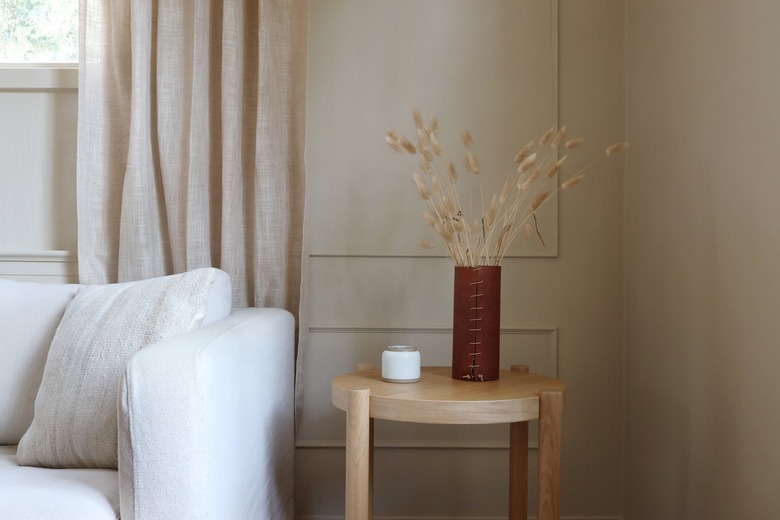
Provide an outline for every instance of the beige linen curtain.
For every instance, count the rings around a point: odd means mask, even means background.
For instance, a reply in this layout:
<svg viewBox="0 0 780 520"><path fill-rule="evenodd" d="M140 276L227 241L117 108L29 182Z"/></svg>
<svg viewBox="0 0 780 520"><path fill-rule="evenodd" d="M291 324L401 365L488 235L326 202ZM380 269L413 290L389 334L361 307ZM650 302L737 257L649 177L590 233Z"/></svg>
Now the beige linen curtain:
<svg viewBox="0 0 780 520"><path fill-rule="evenodd" d="M231 274L235 306L281 306L298 315L300 298L304 191L303 161L308 1L294 0L80 0L80 67L78 151L78 247L79 275L82 283L104 283L148 278L204 266L218 267Z"/></svg>

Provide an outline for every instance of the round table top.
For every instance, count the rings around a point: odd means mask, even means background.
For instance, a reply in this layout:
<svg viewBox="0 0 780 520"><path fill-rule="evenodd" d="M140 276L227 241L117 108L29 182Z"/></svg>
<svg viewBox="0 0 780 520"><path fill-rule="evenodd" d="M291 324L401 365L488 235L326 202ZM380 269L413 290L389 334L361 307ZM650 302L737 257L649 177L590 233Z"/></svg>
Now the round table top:
<svg viewBox="0 0 780 520"><path fill-rule="evenodd" d="M519 371L501 370L499 379L494 381L475 382L452 379L450 367L422 367L420 381L415 383L392 383L381 381L381 370L375 369L352 372L335 378L332 383L332 402L337 408L347 411L350 391L368 390L370 394L369 415L373 418L410 422L436 424L487 424L516 422L537 419L539 415L539 391L546 390L562 392L565 388L564 382L546 376Z"/></svg>

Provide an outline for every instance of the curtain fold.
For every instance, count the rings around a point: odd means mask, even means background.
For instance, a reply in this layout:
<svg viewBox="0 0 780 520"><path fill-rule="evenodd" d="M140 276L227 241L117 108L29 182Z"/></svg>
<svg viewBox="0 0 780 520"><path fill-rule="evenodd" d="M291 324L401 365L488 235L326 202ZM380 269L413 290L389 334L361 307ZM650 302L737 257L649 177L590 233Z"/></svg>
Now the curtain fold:
<svg viewBox="0 0 780 520"><path fill-rule="evenodd" d="M219 267L231 275L235 306L269 306L287 308L300 319L304 202L304 167L307 0L195 0L188 2L169 0L80 0L80 38L78 172L79 275L82 283L108 283L153 277L205 266Z"/></svg>

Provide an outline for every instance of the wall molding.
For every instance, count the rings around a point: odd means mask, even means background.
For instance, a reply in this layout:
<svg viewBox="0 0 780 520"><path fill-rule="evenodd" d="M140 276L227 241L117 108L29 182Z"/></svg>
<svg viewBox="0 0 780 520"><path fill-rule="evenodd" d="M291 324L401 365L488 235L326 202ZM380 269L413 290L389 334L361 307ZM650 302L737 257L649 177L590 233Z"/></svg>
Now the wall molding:
<svg viewBox="0 0 780 520"><path fill-rule="evenodd" d="M452 328L416 327L347 327L321 326L313 326L308 329L310 333L357 333L355 334L390 333L419 334L452 334ZM502 334L555 335L558 329L554 327L516 328L505 328L501 327L500 332Z"/></svg>
<svg viewBox="0 0 780 520"><path fill-rule="evenodd" d="M17 251L0 251L0 278L7 278L16 280L49 283L78 283L78 267L76 252L56 250L44 250L42 251L23 252Z"/></svg>
<svg viewBox="0 0 780 520"><path fill-rule="evenodd" d="M0 91L42 91L63 90L74 91L78 89L78 64L38 64L34 65L16 64L0 66Z"/></svg>
<svg viewBox="0 0 780 520"><path fill-rule="evenodd" d="M77 256L75 252L60 250L42 250L44 251L24 252L18 252L0 251L0 262L22 262L31 263L42 262L65 263L77 263Z"/></svg>
<svg viewBox="0 0 780 520"><path fill-rule="evenodd" d="M486 117L485 113L474 114L474 107L482 105L483 109L498 116L492 126L504 122L508 106L512 114L518 90L535 102L518 114L521 120L529 120L524 131L515 140L523 142L552 126L560 127L560 100L558 0L546 2L531 2L521 21L527 25L519 30L508 30L500 23L482 35L482 24L472 25L476 41L501 41L503 48L516 49L511 53L492 53L500 60L501 70L522 83L519 87L497 90L493 93L507 99L502 111L497 111L493 100L478 93L493 87L493 83L469 82L466 89L453 89L446 82L452 77L471 74L452 61L446 75L434 75L423 89L412 79L418 71L442 64L436 56L448 51L446 31L465 22L454 15L451 24L427 23L424 30L413 31L413 35L429 33L440 37L434 40L402 38L386 48L406 50L408 42L427 45L429 53L408 52L406 60L388 59L381 46L369 48L375 59L365 63L345 59L327 60L322 55L346 56L339 45L332 45L328 37L334 31L343 32L343 48L367 45L364 30L355 30L354 7L363 8L360 1L353 7L351 16L322 16L317 4L313 4L310 40L310 78L317 87L309 92L307 130L309 134L337 135L351 153L353 167L343 168L338 176L312 183L315 191L329 196L312 197L311 211L318 217L308 220L307 229L311 238L310 258L448 258L445 248L437 248L441 253L426 251L407 238L426 232L427 226L419 216L416 204L399 214L397 208L407 206L411 187L397 192L397 184L386 184L384 196L402 194L392 206L360 200L358 204L329 205L323 202L347 193L356 193L367 167L373 174L394 169L366 157L378 148L379 136L367 143L360 140L364 134L352 125L333 125L333 113L357 106L372 106L366 117L375 128L384 129L386 124L394 125L401 107L406 111L415 104L430 107L480 134L478 126ZM530 244L511 248L504 258L558 258L558 209L545 214L546 228L543 232L548 246ZM342 153L335 153L332 141L307 139L307 159L311 170L331 171ZM395 103L376 102L382 89L375 82L387 74L396 79ZM347 96L340 95L343 89L334 90L333 71L364 85ZM333 228L358 219L363 223L354 233L332 233ZM396 227L385 233L385 223L399 221L409 226L409 234L399 234ZM463 61L467 62L487 47L477 46L473 55L468 52ZM502 183L491 183L487 192L500 191ZM528 14L536 15L544 22L531 23ZM394 9L376 11L391 16L398 14ZM552 197L549 208L558 208L558 199ZM497 14L517 13L513 10L496 9ZM508 161L515 155L516 149L506 150ZM539 73L529 76L526 72L532 65ZM504 148L504 142L487 138L482 137ZM418 20L407 20L408 25L416 27ZM494 64L493 58L477 65ZM448 92L447 96L436 95L439 90ZM403 24L404 17L392 20ZM507 128L518 129L516 123ZM374 63L386 64L375 68ZM490 77L479 73L478 78Z"/></svg>
<svg viewBox="0 0 780 520"><path fill-rule="evenodd" d="M430 327L371 327L349 326L313 326L308 329L309 336L320 334L328 335L333 334L365 334L415 335L452 335L452 328ZM557 334L559 330L555 327L502 327L499 332L501 336L544 336L549 339L550 355L549 363L551 370L547 375L558 378L558 341ZM531 372L535 371L532 365Z"/></svg>
<svg viewBox="0 0 780 520"><path fill-rule="evenodd" d="M377 440L374 444L374 449L423 449L427 450L446 449L471 449L492 450L496 449L509 450L509 442L493 441L431 441L415 440L411 441L397 440ZM295 448L300 449L346 449L346 443L342 440L301 440L296 442ZM529 449L537 449L536 445L531 446L529 442Z"/></svg>
<svg viewBox="0 0 780 520"><path fill-rule="evenodd" d="M374 520L506 520L506 516L498 517L479 517L471 516L453 517L431 516L374 516ZM562 520L626 520L621 516L593 516L571 515L560 516ZM295 520L344 520L344 516L332 515L295 515ZM528 520L535 520L539 517L535 516L528 516Z"/></svg>
<svg viewBox="0 0 780 520"><path fill-rule="evenodd" d="M348 253L338 253L315 252L307 254L310 259L339 259L343 258L354 259L413 259L417 260L424 259L444 259L451 260L450 256L446 254L427 254L423 253L419 254L392 254ZM544 250L534 252L532 256L515 253L503 255L505 259L532 258L555 258L559 257L558 251L549 250Z"/></svg>

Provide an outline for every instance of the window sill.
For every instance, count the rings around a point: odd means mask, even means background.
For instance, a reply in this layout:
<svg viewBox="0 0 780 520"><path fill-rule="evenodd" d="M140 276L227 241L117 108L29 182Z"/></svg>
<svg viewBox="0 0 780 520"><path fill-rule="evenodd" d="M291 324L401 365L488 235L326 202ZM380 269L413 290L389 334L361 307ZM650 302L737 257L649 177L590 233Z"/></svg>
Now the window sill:
<svg viewBox="0 0 780 520"><path fill-rule="evenodd" d="M59 90L78 90L78 64L0 64L0 91L21 91L32 90L36 91Z"/></svg>

